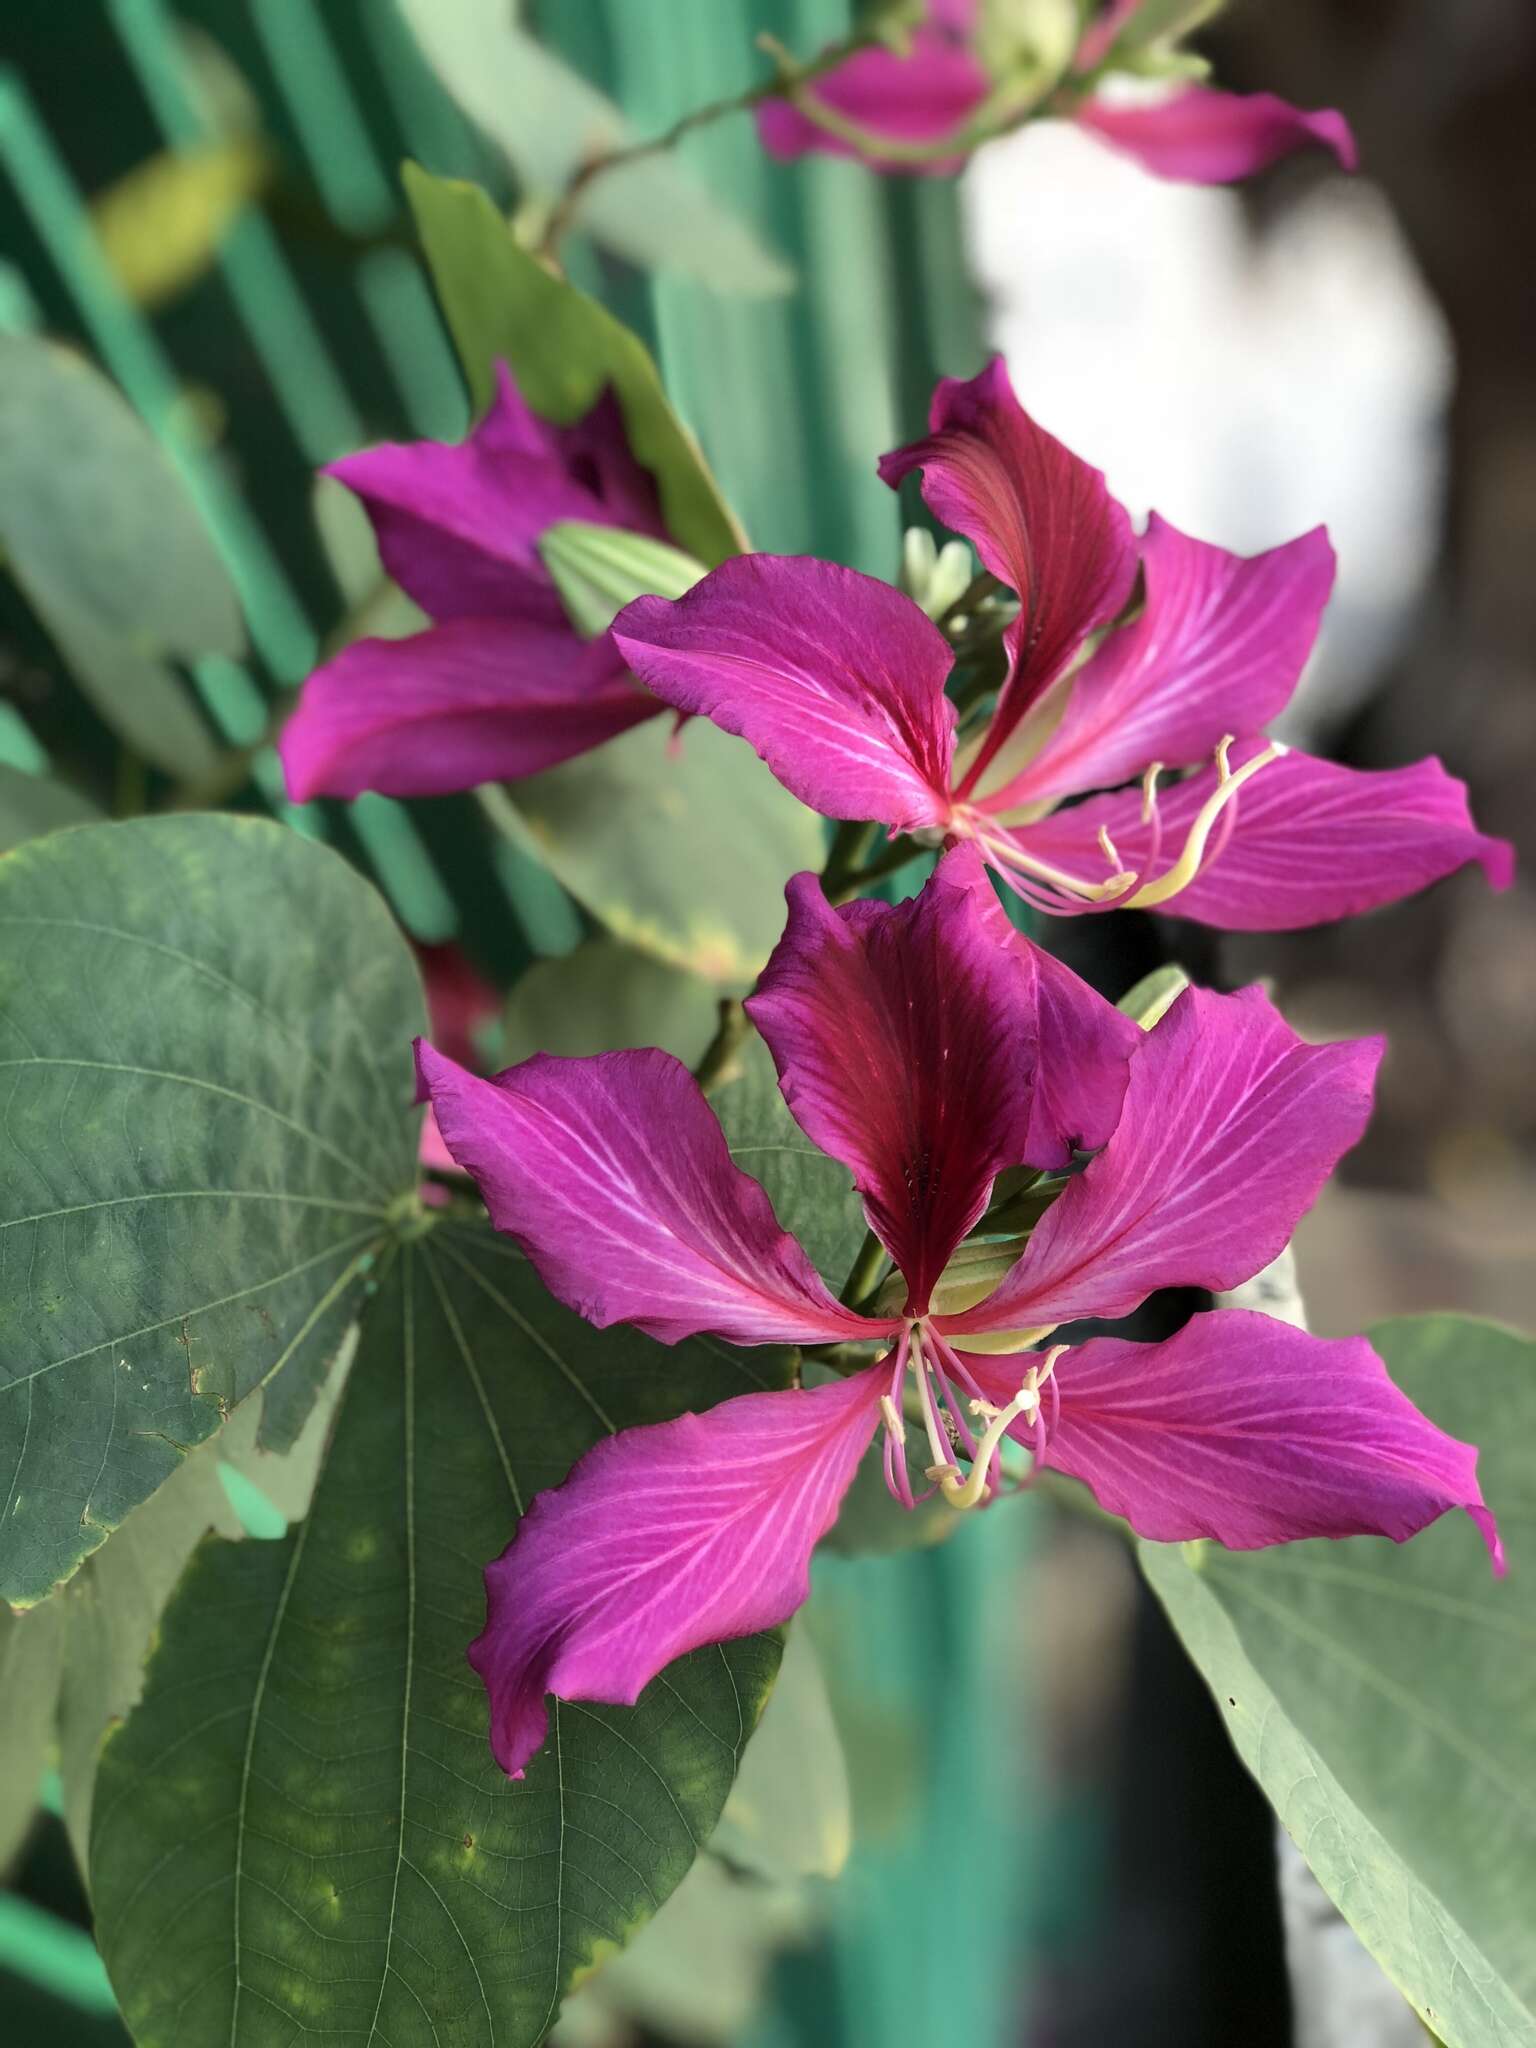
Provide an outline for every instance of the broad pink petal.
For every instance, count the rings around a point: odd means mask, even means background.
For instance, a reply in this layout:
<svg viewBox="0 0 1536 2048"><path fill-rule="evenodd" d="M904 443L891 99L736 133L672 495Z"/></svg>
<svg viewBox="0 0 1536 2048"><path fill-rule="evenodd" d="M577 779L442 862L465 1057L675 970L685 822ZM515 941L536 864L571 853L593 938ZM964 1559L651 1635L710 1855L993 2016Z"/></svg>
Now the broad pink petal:
<svg viewBox="0 0 1536 2048"><path fill-rule="evenodd" d="M644 595L627 606L614 622L613 638L634 672L662 701L684 712L703 714L749 743L791 792L830 818L882 821L898 832L946 822L956 712L944 692L952 656L943 635L911 600L879 580L811 558L746 555L727 560L676 601Z"/></svg>
<svg viewBox="0 0 1536 2048"><path fill-rule="evenodd" d="M1476 1481L1476 1449L1444 1434L1398 1389L1366 1339L1324 1340L1255 1312L1225 1310L1195 1316L1177 1335L1157 1345L1098 1338L1069 1351L1056 1365L1060 1410L1048 1440L1044 1465L1085 1481L1104 1510L1122 1517L1143 1537L1163 1542L1211 1538L1232 1549L1250 1549L1305 1538L1380 1535L1402 1543L1451 1508L1464 1508L1478 1524L1497 1571L1504 1569L1496 1529Z"/></svg>
<svg viewBox="0 0 1536 2048"><path fill-rule="evenodd" d="M1133 1059L1122 1117L1103 1152L1066 1187L1035 1229L1025 1253L1001 1286L978 1307L938 1321L944 1331L984 1331L1126 1315L1158 1288L1185 1286L1224 1291L1243 1283L1279 1254L1337 1160L1361 1136L1383 1041L1368 1038L1319 1047L1303 1043L1257 988L1226 997L1190 988L1176 1001Z"/></svg>
<svg viewBox="0 0 1536 2048"><path fill-rule="evenodd" d="M1096 97L1088 100L1075 115L1079 123L1156 176L1175 181L1212 184L1240 181L1299 149L1315 144L1328 148L1346 172L1356 169L1359 154L1344 115L1332 109L1306 112L1268 93L1241 95L1190 84L1156 104L1113 106Z"/></svg>
<svg viewBox="0 0 1536 2048"><path fill-rule="evenodd" d="M985 69L964 45L937 27L925 25L915 30L907 57L877 47L859 53L808 88L822 105L874 134L904 144L932 144L961 129L985 98L990 85ZM864 151L819 125L786 99L769 99L757 108L758 133L766 151L782 161L813 153L854 157L883 172L941 175L954 173L964 161L964 154L921 163L906 163ZM952 14L956 0L947 0Z"/></svg>
<svg viewBox="0 0 1536 2048"><path fill-rule="evenodd" d="M1480 863L1491 886L1501 891L1512 881L1514 855L1509 843L1479 834L1469 814L1466 789L1432 757L1402 769L1363 772L1292 751L1264 767L1235 797L1229 831L1219 821L1205 867L1193 883L1162 906L1172 914L1232 930L1286 930L1335 921L1412 894L1470 862ZM1093 800L1011 832L1021 848L1074 874L1101 881L1110 870L1096 835L1106 827L1127 868L1138 868L1147 857L1150 829L1141 823L1141 793L1133 790ZM1174 858L1192 819L1217 786L1213 767L1159 794L1163 846L1158 869ZM1231 763L1237 768L1257 750L1253 742L1231 750Z"/></svg>
<svg viewBox="0 0 1536 2048"><path fill-rule="evenodd" d="M395 581L435 620L494 616L562 623L565 612L536 550L539 537L550 524L563 518L614 524L663 535L654 480L632 459L616 400L607 392L583 420L562 429L530 413L504 365L498 367L498 391L489 413L463 443L384 444L331 463L327 471L360 497L373 524L383 564Z"/></svg>
<svg viewBox="0 0 1536 2048"><path fill-rule="evenodd" d="M992 892L973 847L949 853L919 897L895 906L866 900L833 910L813 874L790 882L788 927L746 1007L773 1054L788 1107L816 1145L850 1167L871 1223L907 1280L912 1311L919 1314L956 1245L979 1218L996 1174L1016 1164L1062 1167L1077 1144L1100 1145L1113 1129L1124 1097L1128 1062L1142 1040L1105 1002L1056 963L1044 974L1042 954L1013 930Z"/></svg>
<svg viewBox="0 0 1536 2048"><path fill-rule="evenodd" d="M779 1227L767 1194L733 1163L722 1131L697 1084L679 1060L654 1048L567 1059L540 1054L488 1081L475 1076L418 1040L418 1075L451 1156L475 1179L495 1226L520 1242L551 1292L598 1328L625 1321L668 1343L705 1331L739 1344L812 1342L878 1334L891 1327L859 1318L835 1303L799 1245Z"/></svg>
<svg viewBox="0 0 1536 2048"><path fill-rule="evenodd" d="M298 802L321 795L352 797L369 790L400 796L443 794L540 772L599 744L662 710L660 704L637 687L608 639L580 642L568 627L505 618L457 619L403 639L366 639L355 642L310 676L278 742L290 794Z"/></svg>
<svg viewBox="0 0 1536 2048"><path fill-rule="evenodd" d="M1065 666L1087 635L1116 616L1129 597L1136 573L1136 549L1127 515L1108 492L1103 475L1034 423L1016 400L1002 358L996 358L973 380L941 379L931 404L929 437L883 456L879 474L893 487L914 468L923 470L923 496L937 519L971 539L986 567L1018 595L1022 610L1006 636L1011 668L986 740L968 774L966 788L973 788L1024 712Z"/></svg>
<svg viewBox="0 0 1536 2048"><path fill-rule="evenodd" d="M595 1445L560 1487L536 1497L505 1554L487 1568L488 1624L468 1655L490 1694L492 1749L505 1772L518 1778L547 1735L546 1696L630 1706L668 1662L694 1649L780 1624L807 1599L810 1552L832 1521L879 1422L878 1399L890 1376L884 1364L820 1388L744 1395L701 1414L624 1432Z"/></svg>
<svg viewBox="0 0 1536 2048"><path fill-rule="evenodd" d="M1265 728L1286 706L1314 643L1333 581L1336 557L1322 527L1260 555L1243 557L1185 535L1154 513L1141 544L1145 605L1135 621L1111 635L1071 681L1062 720L1034 760L1004 788L983 799L988 810L1124 783L1156 761L1172 769L1207 760L1223 737L1247 737Z"/></svg>

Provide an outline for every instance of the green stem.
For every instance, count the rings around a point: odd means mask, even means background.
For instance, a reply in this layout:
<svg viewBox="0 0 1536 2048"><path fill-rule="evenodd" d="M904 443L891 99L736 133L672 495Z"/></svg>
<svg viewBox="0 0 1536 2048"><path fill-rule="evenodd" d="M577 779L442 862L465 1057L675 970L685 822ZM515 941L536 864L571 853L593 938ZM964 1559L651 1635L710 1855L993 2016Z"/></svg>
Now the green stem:
<svg viewBox="0 0 1536 2048"><path fill-rule="evenodd" d="M880 1282L888 1256L885 1246L873 1231L867 1231L840 1294L840 1299L845 1306L858 1307L871 1295Z"/></svg>
<svg viewBox="0 0 1536 2048"><path fill-rule="evenodd" d="M827 47L815 57L802 63L768 35L758 36L758 47L773 59L773 73L739 93L690 110L656 136L598 154L576 168L548 215L538 253L553 259L591 183L613 171L672 149L692 132L734 113L750 110L767 99L783 96L793 99L799 90L844 63L848 58L882 41L873 31L861 31Z"/></svg>
<svg viewBox="0 0 1536 2048"><path fill-rule="evenodd" d="M926 849L916 839L905 837L891 841L883 853L874 862L851 875L843 877L823 877L823 883L829 902L835 906L848 902L859 895L867 885L902 869Z"/></svg>
<svg viewBox="0 0 1536 2048"><path fill-rule="evenodd" d="M694 1077L705 1094L734 1077L739 1069L737 1056L750 1029L750 1024L740 1000L733 997L719 999L717 1031L694 1070Z"/></svg>

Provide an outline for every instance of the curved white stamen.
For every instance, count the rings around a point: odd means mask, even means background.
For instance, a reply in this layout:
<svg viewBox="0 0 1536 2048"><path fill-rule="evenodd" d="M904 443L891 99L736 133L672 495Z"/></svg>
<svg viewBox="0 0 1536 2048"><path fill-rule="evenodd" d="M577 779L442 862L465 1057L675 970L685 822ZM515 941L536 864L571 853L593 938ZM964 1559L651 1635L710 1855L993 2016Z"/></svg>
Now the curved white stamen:
<svg viewBox="0 0 1536 2048"><path fill-rule="evenodd" d="M1030 1369L1022 1386L1009 1403L999 1409L984 1401L971 1401L972 1412L987 1420L988 1427L977 1445L969 1476L962 1482L952 1467L949 1476L935 1469L928 1476L938 1480L946 1502L957 1509L971 1508L988 1496L987 1472L1012 1422L1021 1417L1032 1420L1039 1415L1041 1386L1053 1375L1056 1361L1070 1346L1060 1345L1052 1347L1041 1364Z"/></svg>
<svg viewBox="0 0 1536 2048"><path fill-rule="evenodd" d="M1101 901L1121 896L1136 881L1133 873L1118 874L1098 883L1089 882L1026 854L1012 840L979 831L974 835L982 847L998 861L1049 884L1073 897L1089 901Z"/></svg>
<svg viewBox="0 0 1536 2048"><path fill-rule="evenodd" d="M904 1445L906 1441L906 1430L904 1421L890 1394L882 1394L880 1398L880 1408L885 1427L897 1444Z"/></svg>
<svg viewBox="0 0 1536 2048"><path fill-rule="evenodd" d="M1101 826L1098 833L1098 843L1117 875L1124 872L1124 864L1106 826Z"/></svg>
<svg viewBox="0 0 1536 2048"><path fill-rule="evenodd" d="M1125 899L1125 906L1141 908L1158 906L1176 896L1194 880L1202 862L1212 829L1244 784L1266 766L1289 751L1282 743L1273 742L1234 772L1226 757L1233 738L1228 734L1217 748L1218 784L1194 818L1177 861L1158 878L1139 887Z"/></svg>
<svg viewBox="0 0 1536 2048"><path fill-rule="evenodd" d="M1144 825L1150 823L1156 811L1157 784L1164 767L1162 761L1153 761L1144 772L1142 780L1142 798L1141 821Z"/></svg>

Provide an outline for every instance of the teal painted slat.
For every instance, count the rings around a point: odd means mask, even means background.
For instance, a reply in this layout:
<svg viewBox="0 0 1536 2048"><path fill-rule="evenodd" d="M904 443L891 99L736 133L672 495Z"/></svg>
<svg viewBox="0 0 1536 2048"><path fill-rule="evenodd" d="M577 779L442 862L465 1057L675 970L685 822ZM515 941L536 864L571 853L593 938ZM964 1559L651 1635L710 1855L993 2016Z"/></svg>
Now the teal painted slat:
<svg viewBox="0 0 1536 2048"><path fill-rule="evenodd" d="M268 221L253 209L236 221L221 244L216 260L294 434L309 460L320 464L356 447L363 437L362 422ZM168 143L185 149L213 139L187 81L181 50L162 0L107 0L107 10L138 82Z"/></svg>
<svg viewBox="0 0 1536 2048"><path fill-rule="evenodd" d="M152 329L122 293L107 264L77 188L15 72L0 69L0 157L106 365L167 452L202 513L240 593L253 643L280 680L297 683L315 662L315 634L255 519L216 461L187 431L177 376Z"/></svg>

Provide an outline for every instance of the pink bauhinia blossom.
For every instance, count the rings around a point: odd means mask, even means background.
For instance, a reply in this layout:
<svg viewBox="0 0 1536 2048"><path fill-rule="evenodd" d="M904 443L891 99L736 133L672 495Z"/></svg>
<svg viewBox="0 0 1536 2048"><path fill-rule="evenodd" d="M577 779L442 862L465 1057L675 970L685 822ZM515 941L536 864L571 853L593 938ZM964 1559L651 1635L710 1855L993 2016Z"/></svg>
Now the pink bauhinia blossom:
<svg viewBox="0 0 1536 2048"><path fill-rule="evenodd" d="M1407 895L1474 859L1497 889L1512 879L1511 848L1475 831L1463 787L1433 759L1383 773L1354 771L1268 742L1263 732L1287 704L1315 639L1335 563L1323 529L1248 559L1190 537L1155 515L1139 541L1103 479L1022 411L999 358L975 378L938 384L927 438L884 457L880 473L892 486L917 469L934 515L973 541L986 568L1020 600L1004 638L1007 672L985 733L957 752L949 643L916 604L881 581L809 558L742 556L722 565L678 601L638 598L614 620L615 643L656 697L745 737L791 791L830 817L880 821L893 831L975 842L1002 880L1033 905L1061 915L1123 907L1159 908L1230 929L1290 929L1343 917ZM1064 809L1065 800L1098 790L1113 792ZM1120 624L1138 585L1141 608Z"/></svg>
<svg viewBox="0 0 1536 2048"><path fill-rule="evenodd" d="M1255 1313L1204 1313L1161 1345L1103 1337L1030 1349L1076 1318L1125 1315L1161 1286L1232 1289L1272 1259L1367 1116L1378 1042L1305 1046L1255 990L1230 998L1186 992L1146 1037L1008 925L973 849L955 849L915 902L829 907L814 876L791 883L789 926L748 1007L776 1062L786 1103L811 1142L847 1167L898 1276L866 1310L836 1302L757 1184L735 1165L709 1104L681 1064L658 1051L530 1061L487 1082L423 1043L418 1068L450 1151L478 1182L496 1226L519 1241L554 1295L599 1327L625 1321L668 1343L703 1332L737 1345L870 1344L874 1361L829 1385L755 1393L602 1441L526 1513L507 1552L487 1570L488 1624L469 1652L489 1691L493 1748L505 1771L519 1776L546 1736L546 1695L627 1704L678 1654L781 1622L806 1598L809 1561L865 1451L882 1431L888 1486L908 1506L917 1484L966 1509L1003 1490L1003 1438L1026 1446L1035 1465L1078 1477L1143 1535L1254 1547L1301 1537L1375 1533L1403 1541L1454 1505L1469 1510L1499 1564L1496 1533L1476 1483L1474 1450L1442 1434L1394 1387L1366 1341L1323 1341ZM1076 1148L1099 1154L1061 1189L1018 1260L979 1285L941 1277L1007 1168L1063 1166Z"/></svg>
<svg viewBox="0 0 1536 2048"><path fill-rule="evenodd" d="M533 774L596 746L662 708L635 685L607 636L583 641L573 630L537 549L540 536L556 521L579 519L665 538L654 479L632 457L617 400L609 390L577 424L560 428L533 414L502 364L491 409L462 444L383 445L343 458L327 471L358 496L370 517L385 569L434 623L411 637L356 640L310 676L278 745L294 800L376 791L397 796L442 794Z"/></svg>
<svg viewBox="0 0 1536 2048"><path fill-rule="evenodd" d="M786 161L813 152L855 157L884 172L947 176L962 167L976 138L968 135L995 89L977 48L980 0L930 0L925 19L910 32L905 53L881 47L863 49L789 98L770 98L757 109L758 132L768 153ZM1356 145L1344 116L1335 110L1304 111L1269 93L1235 94L1188 82L1147 103L1121 104L1106 100L1090 80L1139 13L1143 0L1113 0L1085 30L1057 106L1048 106L1163 179L1202 184L1238 182L1303 147L1327 147L1346 171L1356 167Z"/></svg>

